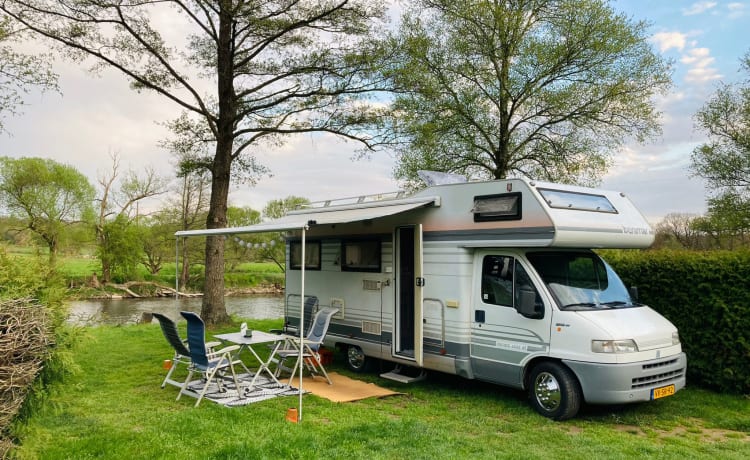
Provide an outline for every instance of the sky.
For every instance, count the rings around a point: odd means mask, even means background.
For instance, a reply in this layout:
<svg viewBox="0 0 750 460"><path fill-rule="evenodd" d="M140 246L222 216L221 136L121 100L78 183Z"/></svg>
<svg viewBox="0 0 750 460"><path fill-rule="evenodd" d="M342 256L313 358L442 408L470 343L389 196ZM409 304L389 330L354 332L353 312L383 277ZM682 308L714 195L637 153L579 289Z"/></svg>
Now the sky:
<svg viewBox="0 0 750 460"><path fill-rule="evenodd" d="M673 62L673 89L655 102L662 115L662 136L643 144L628 143L614 157L614 164L603 178L601 187L624 192L654 225L669 213L705 214L707 190L702 179L691 176L689 169L691 151L706 140L705 135L695 130L693 116L720 84L740 81L743 76L739 72L740 59L750 48L750 1L612 0L611 5L632 19L649 23L650 40L654 50ZM160 123L176 117L178 108L155 94L138 93L130 89L124 77L112 70L93 75L83 66L58 60L54 65L62 94L30 92L20 115L5 120L7 133L0 133L0 156L20 157L25 156L45 157L74 166L96 184L99 177L108 173L112 165L110 155L115 153L120 157L121 169L141 170L148 166L165 175L172 175L174 170L169 153L157 144L169 134ZM230 205L252 207L259 210L270 200L292 195L303 196L313 201L394 191L400 187L392 177L395 160L388 152L375 153L367 160L354 160L358 146L354 141L346 142L329 135L301 135L291 138L280 148L257 152L258 161L271 170L272 176L262 178L257 185L235 184L230 193Z"/></svg>

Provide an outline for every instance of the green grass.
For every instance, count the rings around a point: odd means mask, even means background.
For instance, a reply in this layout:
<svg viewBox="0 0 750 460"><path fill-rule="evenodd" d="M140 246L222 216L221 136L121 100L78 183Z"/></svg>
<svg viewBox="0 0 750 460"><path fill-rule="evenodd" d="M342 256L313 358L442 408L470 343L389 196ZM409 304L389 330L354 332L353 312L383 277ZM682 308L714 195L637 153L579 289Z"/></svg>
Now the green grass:
<svg viewBox="0 0 750 460"><path fill-rule="evenodd" d="M97 273L98 276L101 276L101 262L95 258L86 258L70 256L58 257L58 265L60 273L69 278L89 278L93 273Z"/></svg>
<svg viewBox="0 0 750 460"><path fill-rule="evenodd" d="M233 270L225 272L226 286L232 289L252 288L261 285L284 285L284 273L274 262L248 262L237 265ZM57 267L60 274L67 280L66 285L84 286L95 272L101 281L101 263L96 257L77 255L59 255L57 261ZM149 281L172 287L175 279L175 262L166 261L158 274L154 275L150 274L144 265L139 265L138 272L134 275L135 279L126 281ZM31 247L7 245L3 247L13 256L21 258L28 257L37 257L38 250ZM202 279L204 267L200 264L193 264L191 268L191 277ZM83 297L100 295L100 292L82 288L81 292L71 293L72 297ZM190 288L197 290L200 287L191 285ZM193 283L200 285L200 280Z"/></svg>
<svg viewBox="0 0 750 460"><path fill-rule="evenodd" d="M431 373L425 381L407 386L378 378L376 374L357 376L405 394L350 403L335 403L310 395L304 395L303 422L299 425L285 421L286 408L297 406L297 397L279 398L229 410L208 401L193 409L194 399L187 397L175 402L176 387L159 388L164 372L161 362L172 355L156 324L124 327L99 327L88 330L75 355L82 371L56 390L47 408L16 428L22 444L17 453L20 458L68 459L108 458L295 459L379 459L548 458L585 459L675 458L738 459L750 458L750 400L745 397L722 395L690 387L669 398L651 403L619 407L584 407L578 418L564 422L554 422L535 414L521 392L445 374ZM250 327L262 330L280 326L280 321L252 321ZM347 375L339 352L331 369ZM213 333L239 329L235 324Z"/></svg>

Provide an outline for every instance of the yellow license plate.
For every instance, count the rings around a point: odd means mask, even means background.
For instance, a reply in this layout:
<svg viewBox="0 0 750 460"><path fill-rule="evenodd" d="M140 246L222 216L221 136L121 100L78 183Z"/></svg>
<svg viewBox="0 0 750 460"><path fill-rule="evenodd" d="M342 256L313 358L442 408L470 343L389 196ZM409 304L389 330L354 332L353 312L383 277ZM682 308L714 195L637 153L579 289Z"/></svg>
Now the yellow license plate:
<svg viewBox="0 0 750 460"><path fill-rule="evenodd" d="M675 387L673 384L667 386L656 388L652 390L652 400L653 400L673 395L675 392Z"/></svg>

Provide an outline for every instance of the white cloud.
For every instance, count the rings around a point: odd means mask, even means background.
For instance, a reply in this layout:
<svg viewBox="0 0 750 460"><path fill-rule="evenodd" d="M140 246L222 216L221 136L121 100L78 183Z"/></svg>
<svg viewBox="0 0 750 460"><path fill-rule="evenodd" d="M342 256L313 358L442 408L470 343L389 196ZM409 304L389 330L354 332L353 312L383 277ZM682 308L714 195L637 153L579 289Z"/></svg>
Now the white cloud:
<svg viewBox="0 0 750 460"><path fill-rule="evenodd" d="M703 83L719 79L723 77L714 66L715 60L710 54L710 49L703 47L689 49L679 61L689 67L684 80L689 83Z"/></svg>
<svg viewBox="0 0 750 460"><path fill-rule="evenodd" d="M687 35L679 32L660 32L652 35L651 41L656 43L661 53L663 53L673 48L682 51L685 47Z"/></svg>
<svg viewBox="0 0 750 460"><path fill-rule="evenodd" d="M728 3L727 8L729 11L728 19L738 19L745 16L746 11L746 4L738 2Z"/></svg>
<svg viewBox="0 0 750 460"><path fill-rule="evenodd" d="M717 2L705 1L703 2L697 2L693 4L689 7L682 10L683 15L688 16L700 14L712 9L716 7Z"/></svg>

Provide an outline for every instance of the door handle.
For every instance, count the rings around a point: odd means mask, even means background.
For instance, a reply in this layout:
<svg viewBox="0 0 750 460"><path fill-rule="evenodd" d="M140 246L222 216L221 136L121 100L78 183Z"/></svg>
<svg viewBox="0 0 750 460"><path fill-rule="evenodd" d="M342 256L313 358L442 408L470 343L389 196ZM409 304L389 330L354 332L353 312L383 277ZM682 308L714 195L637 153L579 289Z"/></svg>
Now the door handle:
<svg viewBox="0 0 750 460"><path fill-rule="evenodd" d="M417 277L416 280L416 285L417 287L421 287L425 286L425 278L421 277Z"/></svg>
<svg viewBox="0 0 750 460"><path fill-rule="evenodd" d="M482 323L486 322L485 321L485 311L483 310L475 310L475 322Z"/></svg>

